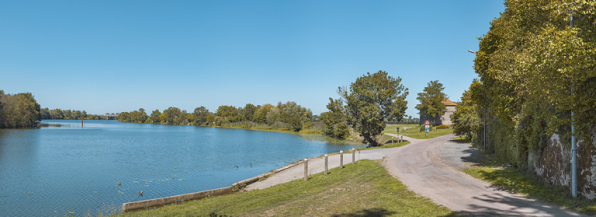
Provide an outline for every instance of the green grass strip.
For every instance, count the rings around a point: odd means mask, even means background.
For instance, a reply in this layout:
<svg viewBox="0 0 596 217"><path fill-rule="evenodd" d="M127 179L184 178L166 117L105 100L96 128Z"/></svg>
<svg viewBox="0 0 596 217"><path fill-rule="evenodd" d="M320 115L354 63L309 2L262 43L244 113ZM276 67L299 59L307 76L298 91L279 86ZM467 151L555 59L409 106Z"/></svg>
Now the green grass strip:
<svg viewBox="0 0 596 217"><path fill-rule="evenodd" d="M377 162L367 160L363 160L355 165L348 164L344 169L331 169L329 175L317 174L310 176L308 181L298 180L264 189L191 201L182 204L165 206L156 209L139 211L122 214L120 216L434 216L457 215L447 208L433 203L430 199L417 195L392 176Z"/></svg>

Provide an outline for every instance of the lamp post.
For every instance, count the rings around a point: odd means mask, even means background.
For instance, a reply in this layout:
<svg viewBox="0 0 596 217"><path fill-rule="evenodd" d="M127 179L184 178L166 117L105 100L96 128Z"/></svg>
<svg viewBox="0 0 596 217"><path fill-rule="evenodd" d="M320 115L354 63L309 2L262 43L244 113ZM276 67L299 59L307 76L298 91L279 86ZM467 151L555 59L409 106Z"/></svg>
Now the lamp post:
<svg viewBox="0 0 596 217"><path fill-rule="evenodd" d="M571 136L572 136L571 140L572 167L572 197L575 198L577 197L577 159L576 154L577 150L576 143L576 138L574 134L575 130L574 123L574 117L573 107L571 110ZM573 10L569 10L570 18L570 27L573 28ZM571 87L571 93L572 99L574 94L573 88L572 84Z"/></svg>

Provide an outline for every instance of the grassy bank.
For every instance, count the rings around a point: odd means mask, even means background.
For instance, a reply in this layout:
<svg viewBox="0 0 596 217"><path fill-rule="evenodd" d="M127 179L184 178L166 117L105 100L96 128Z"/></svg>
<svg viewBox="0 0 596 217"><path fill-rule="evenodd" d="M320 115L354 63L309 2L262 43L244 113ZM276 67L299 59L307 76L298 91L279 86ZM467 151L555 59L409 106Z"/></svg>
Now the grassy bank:
<svg viewBox="0 0 596 217"><path fill-rule="evenodd" d="M425 132L424 131L420 132L420 126L416 124L399 124L397 125L387 125L387 126L383 131L383 133L387 133L396 134L397 132L397 127L400 127L400 131L399 134L402 135L412 138L419 139L427 139L434 138L445 135L451 134L453 133L453 129L449 128L450 129L435 129L431 131L430 131L428 136L425 136ZM404 130L404 127L409 127L408 129Z"/></svg>
<svg viewBox="0 0 596 217"><path fill-rule="evenodd" d="M474 177L490 182L495 186L502 189L524 195L538 200L557 205L570 210L591 215L596 215L596 202L585 199L573 199L570 190L566 187L552 185L544 181L542 178L511 167L507 167L499 163L492 157L484 158L480 164L472 168L465 169L464 172Z"/></svg>
<svg viewBox="0 0 596 217"><path fill-rule="evenodd" d="M123 214L119 216L207 216L211 214L233 216L444 216L456 214L446 208L435 204L430 199L418 196L399 181L388 174L385 169L376 162L363 160L359 164L353 165L349 164L343 169L331 169L329 175L317 174L310 176L308 181L298 180L264 189L192 201L182 204L165 206L157 209L140 211Z"/></svg>

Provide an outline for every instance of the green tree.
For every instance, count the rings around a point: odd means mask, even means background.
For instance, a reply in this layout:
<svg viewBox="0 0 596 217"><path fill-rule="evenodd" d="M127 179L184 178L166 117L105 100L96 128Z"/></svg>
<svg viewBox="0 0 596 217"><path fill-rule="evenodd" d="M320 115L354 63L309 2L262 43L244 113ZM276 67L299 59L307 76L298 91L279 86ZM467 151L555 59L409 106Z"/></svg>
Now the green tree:
<svg viewBox="0 0 596 217"><path fill-rule="evenodd" d="M394 78L389 76L387 72L380 70L373 74L368 73L356 79L356 81L350 85L349 89L340 87L338 91L343 101L347 103L346 112L349 118L349 122L353 129L357 132L364 138L364 142L368 143L372 146L378 146L377 138L386 126L385 122L390 119L395 119L400 121L403 117L407 108L407 102L405 99L408 94L408 89L402 85L400 77Z"/></svg>
<svg viewBox="0 0 596 217"><path fill-rule="evenodd" d="M215 116L221 117L225 117L229 122L236 122L240 120L240 116L238 112L238 108L234 107L235 106L221 105L223 106L219 106L216 112Z"/></svg>
<svg viewBox="0 0 596 217"><path fill-rule="evenodd" d="M435 80L428 83L427 87L424 88L423 92L419 93L417 99L421 102L416 107L420 112L420 114L425 114L430 117L432 124L436 126L435 120L437 117L441 117L444 114L446 106L443 102L446 96L443 92L444 88L442 84Z"/></svg>
<svg viewBox="0 0 596 217"><path fill-rule="evenodd" d="M253 121L255 114L257 110L257 107L254 105L250 103L247 103L243 109L242 118L243 121Z"/></svg>
<svg viewBox="0 0 596 217"><path fill-rule="evenodd" d="M161 112L157 109L153 111L152 111L151 115L149 119L151 123L156 124L162 123L161 122L160 118Z"/></svg>
<svg viewBox="0 0 596 217"><path fill-rule="evenodd" d="M452 124L454 132L457 136L465 135L468 139L472 139L472 133L479 128L479 123L480 119L477 113L477 108L472 100L471 93L472 91L468 90L463 93L461 98L461 102L457 103L456 110L451 116Z"/></svg>
<svg viewBox="0 0 596 217"><path fill-rule="evenodd" d="M321 115L322 121L326 124L325 134L328 136L343 139L347 138L349 135L349 129L347 126L345 110L343 106L343 103L340 98L335 100L329 97L330 102L327 106L328 112L323 112Z"/></svg>
<svg viewBox="0 0 596 217"><path fill-rule="evenodd" d="M207 118L210 114L209 110L204 107L205 106L196 107L193 113L195 120L194 119L194 124L198 126L203 125L208 123L208 122Z"/></svg>
<svg viewBox="0 0 596 217"><path fill-rule="evenodd" d="M2 108L0 110L0 128L26 128L37 127L40 120L41 120L40 105L36 101L31 93L21 93L13 95L0 92L0 103L2 104Z"/></svg>
<svg viewBox="0 0 596 217"><path fill-rule="evenodd" d="M290 124L290 128L291 130L296 132L300 131L303 127L303 120L304 120L308 119L306 118L307 114L305 113L305 109L303 108L295 102L290 101L292 102L287 102L280 110L280 121Z"/></svg>
<svg viewBox="0 0 596 217"><path fill-rule="evenodd" d="M254 122L261 123L267 123L267 114L274 106L270 104L266 104L264 105L259 107L257 110L253 119Z"/></svg>
<svg viewBox="0 0 596 217"><path fill-rule="evenodd" d="M271 125L279 121L280 119L280 115L279 108L277 107L271 107L271 108L268 113L267 111L266 118L267 122L270 126Z"/></svg>

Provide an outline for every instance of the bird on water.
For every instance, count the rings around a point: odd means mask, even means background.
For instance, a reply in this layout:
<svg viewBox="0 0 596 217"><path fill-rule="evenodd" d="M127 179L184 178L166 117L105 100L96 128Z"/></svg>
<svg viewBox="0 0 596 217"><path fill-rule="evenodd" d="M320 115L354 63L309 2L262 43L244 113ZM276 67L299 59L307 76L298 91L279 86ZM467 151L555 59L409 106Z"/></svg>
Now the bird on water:
<svg viewBox="0 0 596 217"><path fill-rule="evenodd" d="M139 191L141 192L138 192L138 195L142 197L143 195L143 191Z"/></svg>
<svg viewBox="0 0 596 217"><path fill-rule="evenodd" d="M117 186L121 186L121 182L119 182L115 185Z"/></svg>
<svg viewBox="0 0 596 217"><path fill-rule="evenodd" d="M237 169L240 167L237 165L234 167Z"/></svg>

